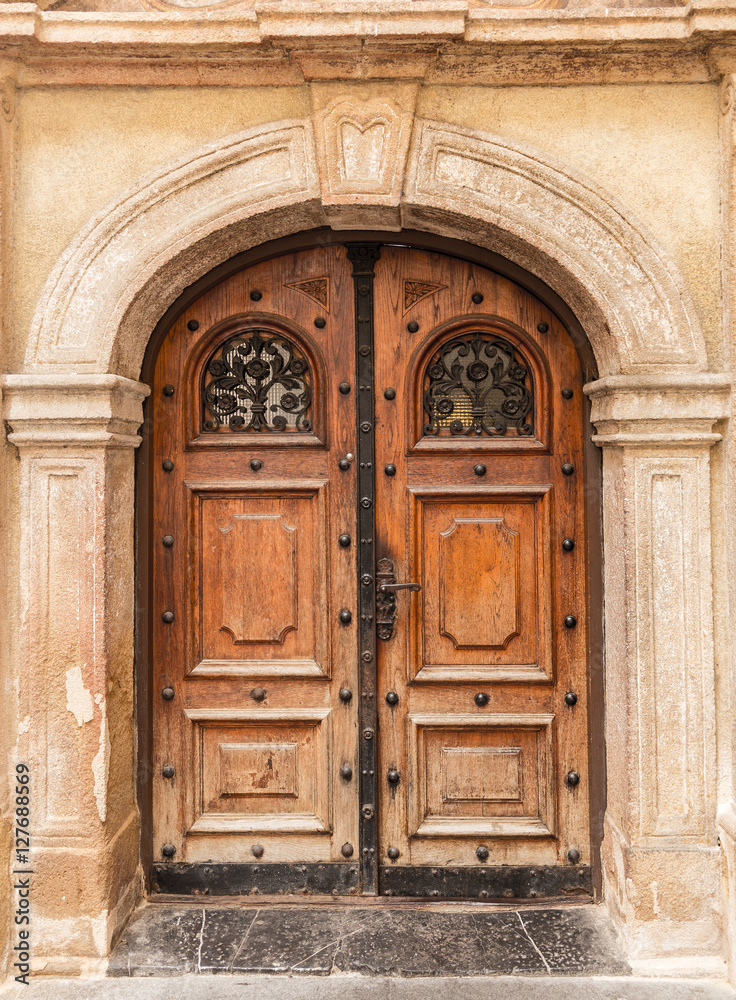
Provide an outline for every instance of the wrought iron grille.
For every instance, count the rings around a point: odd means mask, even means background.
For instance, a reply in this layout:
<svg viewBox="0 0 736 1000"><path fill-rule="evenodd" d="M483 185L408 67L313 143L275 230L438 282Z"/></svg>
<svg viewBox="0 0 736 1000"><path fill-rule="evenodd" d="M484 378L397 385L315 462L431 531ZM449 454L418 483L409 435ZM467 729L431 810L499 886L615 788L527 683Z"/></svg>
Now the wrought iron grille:
<svg viewBox="0 0 736 1000"><path fill-rule="evenodd" d="M203 408L203 430L310 432L313 424L308 416L312 402L311 373L307 360L290 341L283 337L271 335L265 330L254 330L247 337L239 334L226 341L206 365L202 392Z"/></svg>
<svg viewBox="0 0 736 1000"><path fill-rule="evenodd" d="M424 436L459 435L505 435L511 430L526 437L533 432L533 389L529 367L515 347L504 339L476 332L456 337L443 344L430 360L425 371L423 402L426 420L423 431Z"/></svg>

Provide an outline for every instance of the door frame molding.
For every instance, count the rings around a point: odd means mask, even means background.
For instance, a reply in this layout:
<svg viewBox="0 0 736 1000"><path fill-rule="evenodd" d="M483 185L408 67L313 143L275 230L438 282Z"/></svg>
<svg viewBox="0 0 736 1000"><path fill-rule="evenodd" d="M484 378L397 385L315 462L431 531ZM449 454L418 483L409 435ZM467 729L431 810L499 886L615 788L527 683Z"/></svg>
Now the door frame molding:
<svg viewBox="0 0 736 1000"><path fill-rule="evenodd" d="M236 272L271 258L324 245L366 244L400 246L433 251L486 267L517 283L540 299L566 326L580 357L586 384L599 376L593 350L574 312L541 280L500 255L461 241L419 231L336 231L319 228L269 242L227 260L184 290L159 321L148 343L139 380L150 386L159 349L172 323L200 296ZM145 401L141 444L136 456L135 575L136 610L135 649L137 753L137 792L141 818L140 853L146 888L150 893L154 861L152 843L152 743L153 739L150 630L149 625L152 577L150 556L152 490L150 401ZM589 601L588 651L590 788L589 797L594 898L599 899L602 891L600 848L603 840L606 799L606 776L604 731L602 499L602 451L594 445L590 432L584 432L584 456L588 547L587 578ZM590 428L590 399L585 395L584 414L585 428ZM559 878L542 876L538 887L558 885ZM368 788L361 788L361 801L375 801ZM370 720L361 717L360 728L370 727ZM509 886L516 885L518 875L510 874ZM361 756L370 741L361 740ZM357 413L358 422L366 415Z"/></svg>

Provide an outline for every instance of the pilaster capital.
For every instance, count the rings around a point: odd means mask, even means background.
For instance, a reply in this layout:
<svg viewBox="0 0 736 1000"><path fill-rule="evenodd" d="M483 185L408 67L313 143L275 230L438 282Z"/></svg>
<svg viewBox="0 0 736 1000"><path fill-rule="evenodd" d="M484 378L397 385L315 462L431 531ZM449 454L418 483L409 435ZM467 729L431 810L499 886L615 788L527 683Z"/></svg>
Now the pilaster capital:
<svg viewBox="0 0 736 1000"><path fill-rule="evenodd" d="M691 374L623 375L608 376L587 384L583 391L592 399L591 420L598 431L591 440L599 446L656 447L711 446L721 439L721 434L713 431L714 424L729 417L729 403L732 379L724 373L695 373Z"/></svg>
<svg viewBox="0 0 736 1000"><path fill-rule="evenodd" d="M9 441L20 448L94 447L113 448L136 448L142 440L137 432L142 422L142 403L150 391L149 387L139 382L112 374L88 375L67 374L58 376L48 375L13 374L2 377L3 416L10 428Z"/></svg>

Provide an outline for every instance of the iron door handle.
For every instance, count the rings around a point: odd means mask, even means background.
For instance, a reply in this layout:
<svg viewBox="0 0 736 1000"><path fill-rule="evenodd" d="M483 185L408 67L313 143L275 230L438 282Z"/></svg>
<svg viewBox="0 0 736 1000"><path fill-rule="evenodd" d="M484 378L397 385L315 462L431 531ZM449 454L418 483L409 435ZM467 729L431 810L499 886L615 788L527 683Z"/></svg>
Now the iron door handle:
<svg viewBox="0 0 736 1000"><path fill-rule="evenodd" d="M379 584L379 590L384 593L386 592L403 590L405 589L418 592L422 589L421 584L414 582L409 582L405 583L383 583Z"/></svg>
<svg viewBox="0 0 736 1000"><path fill-rule="evenodd" d="M421 585L415 582L401 583L395 583L394 562L386 557L378 561L376 577L376 622L378 639L387 640L392 637L397 610L397 604L395 592L400 590L421 591Z"/></svg>

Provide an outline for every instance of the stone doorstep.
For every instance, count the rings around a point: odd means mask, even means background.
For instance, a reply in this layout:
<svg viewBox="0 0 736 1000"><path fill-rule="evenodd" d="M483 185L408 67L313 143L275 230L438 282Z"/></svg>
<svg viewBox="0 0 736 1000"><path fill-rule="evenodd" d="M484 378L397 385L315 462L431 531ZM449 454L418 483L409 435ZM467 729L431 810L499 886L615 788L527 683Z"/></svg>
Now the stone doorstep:
<svg viewBox="0 0 736 1000"><path fill-rule="evenodd" d="M552 977L502 976L407 978L371 977L351 975L332 976L236 975L228 976L186 975L175 978L121 978L92 981L37 978L27 987L12 983L0 988L0 996L5 1000L24 998L31 1000L734 1000L734 990L724 983L710 980L648 979L633 977Z"/></svg>

